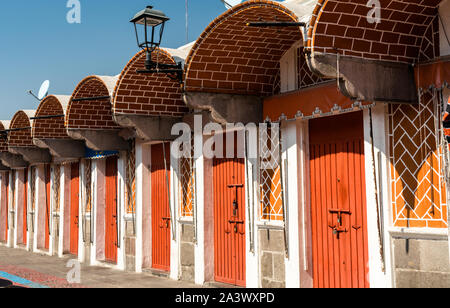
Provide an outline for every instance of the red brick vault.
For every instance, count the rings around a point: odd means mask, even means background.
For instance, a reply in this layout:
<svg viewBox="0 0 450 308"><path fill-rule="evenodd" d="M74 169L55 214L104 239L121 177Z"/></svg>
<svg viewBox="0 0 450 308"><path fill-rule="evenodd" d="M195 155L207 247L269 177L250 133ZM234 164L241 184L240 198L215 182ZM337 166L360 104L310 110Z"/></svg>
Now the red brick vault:
<svg viewBox="0 0 450 308"><path fill-rule="evenodd" d="M113 116L115 121L124 127L134 128L138 136L143 139L156 141L164 140L168 140L172 138L170 134L172 125L177 122L180 122L184 115L189 111L182 99L182 90L181 85L175 76L169 76L165 74L147 74L137 73L137 70L145 70L146 51L141 51L132 58L123 70L119 77L113 93ZM176 64L174 58L166 51L158 48L152 55L153 62L168 64Z"/></svg>
<svg viewBox="0 0 450 308"><path fill-rule="evenodd" d="M8 137L8 151L14 154L23 156L26 161L32 164L38 164L49 163L52 161L52 157L47 149L42 149L38 147L33 143L32 130L33 122L32 118L35 117L36 111L34 110L20 110L13 117L10 124L10 131Z"/></svg>
<svg viewBox="0 0 450 308"><path fill-rule="evenodd" d="M42 148L48 148L53 156L60 159L80 158L84 157L85 151L84 141L72 139L68 134L65 125L65 118L71 96L51 95L42 100L36 113L32 131L33 143Z"/></svg>
<svg viewBox="0 0 450 308"><path fill-rule="evenodd" d="M0 131L2 131L0 134L0 171L6 170L8 169L1 160L4 155L11 155L8 151L8 146L7 141L8 139L6 130L9 129L10 121L0 121Z"/></svg>
<svg viewBox="0 0 450 308"><path fill-rule="evenodd" d="M285 6L276 2L259 0L261 1L248 1L232 8L214 20L204 31L194 45L186 61L185 74L185 101L191 108L209 110L214 120L220 123L231 122L258 122L262 120L262 97L272 95L279 79L280 59L293 45L303 41L302 28L298 27L277 28L269 27L264 28L247 26L247 23L261 21L298 22L300 17Z"/></svg>
<svg viewBox="0 0 450 308"><path fill-rule="evenodd" d="M315 8L309 25L307 47L310 54L310 63L313 71L323 76L342 78L341 91L352 98L364 100L406 103L417 103L417 97L415 89L413 71L410 64L433 59L439 56L439 30L438 7L440 0L419 0L411 1L381 0L380 23L370 23L368 16L373 8L367 7L367 0L350 1L346 0L319 0ZM375 82L384 79L383 83ZM356 65L361 68L355 70Z"/></svg>
<svg viewBox="0 0 450 308"><path fill-rule="evenodd" d="M118 135L122 129L113 119L111 97L118 77L102 76L90 76L80 82L74 91L70 99L65 120L65 124L68 135L72 138L85 141L88 147L95 150L126 150L129 146L127 142Z"/></svg>

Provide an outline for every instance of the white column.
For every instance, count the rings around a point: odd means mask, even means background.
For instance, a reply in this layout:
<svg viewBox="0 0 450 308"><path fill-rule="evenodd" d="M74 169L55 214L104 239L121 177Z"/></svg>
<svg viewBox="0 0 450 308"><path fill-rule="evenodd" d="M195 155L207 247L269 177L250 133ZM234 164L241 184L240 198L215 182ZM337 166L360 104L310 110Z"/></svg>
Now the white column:
<svg viewBox="0 0 450 308"><path fill-rule="evenodd" d="M39 227L38 223L39 207L39 196L40 192L39 190L40 184L39 186L40 173L40 169L37 165L35 168L35 181L34 179L35 185L35 196L34 205L35 203L34 210L34 235L33 248L33 252L37 252L38 250L38 235Z"/></svg>
<svg viewBox="0 0 450 308"><path fill-rule="evenodd" d="M369 279L371 287L375 288L392 287L392 273L388 270L392 268L390 255L391 251L389 235L387 231L389 224L389 187L390 183L389 179L388 160L388 147L387 143L386 110L384 104L378 104L372 111L372 117L374 141L374 146L375 158L372 154L372 143L370 133L371 129L369 109L364 111L365 164L366 187L367 209L368 241L369 257ZM380 243L378 225L378 216L383 219L382 223L385 227L383 236L384 246L385 265L386 271L383 272L382 258L380 254ZM375 196L376 192L375 179L376 175L378 183L378 206L382 208L378 215L377 203ZM381 164L379 162L379 153L381 153ZM381 165L381 170L378 169ZM381 175L381 181L379 181Z"/></svg>
<svg viewBox="0 0 450 308"><path fill-rule="evenodd" d="M96 234L97 230L97 203L98 205L97 198L98 194L97 189L98 178L97 177L98 174L97 169L97 164L95 160L92 160L91 165L91 177L92 181L91 182L92 200L91 217L93 229L91 231L93 240L91 245L90 254L91 252L90 261L90 265L92 266L96 264L97 254L97 238Z"/></svg>
<svg viewBox="0 0 450 308"><path fill-rule="evenodd" d="M60 179L56 179L60 181L60 191L59 210L60 208L59 215L59 227L58 248L58 255L61 259L63 256L63 252L64 246L63 248L64 232L64 217L65 213L64 209L65 191L65 168L62 164L60 167Z"/></svg>
<svg viewBox="0 0 450 308"><path fill-rule="evenodd" d="M118 173L117 190L118 194L117 199L118 204L117 205L118 211L117 215L118 219L118 227L120 247L118 248L117 255L117 268L121 270L125 270L125 216L126 212L125 205L125 192L126 170L126 152L121 152L118 161Z"/></svg>
<svg viewBox="0 0 450 308"><path fill-rule="evenodd" d="M143 175L144 171L143 156L143 144L136 139L135 151L136 149L136 172L135 176L136 186L136 203L135 207L136 222L136 247L135 264L137 273L142 273L143 255L143 219L142 215L143 207Z"/></svg>
<svg viewBox="0 0 450 308"><path fill-rule="evenodd" d="M179 206L178 208L179 200L178 196L179 188L179 176L179 160L175 158L171 155L170 166L171 182L170 187L171 205L172 217L173 221L172 225L176 229L171 228L171 237L170 266L170 278L174 280L179 280L181 275L180 268L180 238L178 218L179 218ZM175 232L175 240L172 238Z"/></svg>
<svg viewBox="0 0 450 308"><path fill-rule="evenodd" d="M282 181L284 182L286 211L285 215L286 219L286 224L287 240L289 251L287 258L285 258L285 266L286 288L300 288L300 258L299 254L300 250L299 245L300 238L299 237L299 195L299 159L297 133L297 122L289 122L282 128L283 144L283 150L282 159L283 163L282 170L284 171Z"/></svg>
<svg viewBox="0 0 450 308"><path fill-rule="evenodd" d="M13 186L14 184L14 198L13 202L14 208L13 206L14 216L14 248L17 248L18 246L18 171L14 170L15 176Z"/></svg>
<svg viewBox="0 0 450 308"><path fill-rule="evenodd" d="M203 134L201 117L195 117L194 139L195 159L194 163L195 167L195 177L194 181L196 185L196 193L195 191L196 199L196 218L197 224L196 228L197 232L197 243L194 248L195 258L195 284L203 285L206 281L205 272L205 193L205 182L204 180L205 168L203 152Z"/></svg>

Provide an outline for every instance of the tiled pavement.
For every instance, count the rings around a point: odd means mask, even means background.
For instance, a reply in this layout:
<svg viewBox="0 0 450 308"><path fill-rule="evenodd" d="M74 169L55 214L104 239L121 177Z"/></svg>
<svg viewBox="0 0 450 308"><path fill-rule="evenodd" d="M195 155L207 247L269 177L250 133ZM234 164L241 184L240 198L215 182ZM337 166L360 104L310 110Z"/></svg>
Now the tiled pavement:
<svg viewBox="0 0 450 308"><path fill-rule="evenodd" d="M66 281L66 277L69 270L66 266L71 257L67 257L62 259L28 252L22 249L16 249L0 247L0 283L2 278L11 280L14 279L19 282L14 284L32 287L71 288L194 288L199 287L189 283L173 281L165 278L151 276L150 274L139 274L120 271L99 267L91 267L81 264L81 285L75 284L70 284Z"/></svg>

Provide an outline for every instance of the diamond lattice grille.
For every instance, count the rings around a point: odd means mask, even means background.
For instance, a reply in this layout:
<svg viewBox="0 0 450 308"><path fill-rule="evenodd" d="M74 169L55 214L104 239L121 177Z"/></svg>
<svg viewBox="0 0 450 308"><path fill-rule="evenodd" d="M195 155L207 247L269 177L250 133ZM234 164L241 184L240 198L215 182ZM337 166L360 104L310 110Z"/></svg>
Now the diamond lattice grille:
<svg viewBox="0 0 450 308"><path fill-rule="evenodd" d="M56 165L55 167L54 165L54 170L53 177L54 175L53 184L53 188L54 206L54 211L57 213L59 213L60 209L60 181L61 169L60 165Z"/></svg>
<svg viewBox="0 0 450 308"><path fill-rule="evenodd" d="M260 130L260 176L261 220L282 221L283 219L283 206L282 193L281 172L281 168L279 163L280 147L278 130Z"/></svg>
<svg viewBox="0 0 450 308"><path fill-rule="evenodd" d="M392 200L394 227L417 227L444 228L448 227L447 220L446 188L444 178L441 139L441 104L438 98L438 93L427 92L422 95L420 104L416 106L410 105L389 105L390 158Z"/></svg>
<svg viewBox="0 0 450 308"><path fill-rule="evenodd" d="M193 166L194 162L192 158L181 158L180 161L181 181L180 185L181 193L181 217L193 217L193 212L195 196L195 174Z"/></svg>
<svg viewBox="0 0 450 308"><path fill-rule="evenodd" d="M135 146L134 141L131 147L133 149L127 153L127 157L126 180L126 189L127 211L128 214L135 214L136 196L136 172L135 174L136 168L136 157Z"/></svg>

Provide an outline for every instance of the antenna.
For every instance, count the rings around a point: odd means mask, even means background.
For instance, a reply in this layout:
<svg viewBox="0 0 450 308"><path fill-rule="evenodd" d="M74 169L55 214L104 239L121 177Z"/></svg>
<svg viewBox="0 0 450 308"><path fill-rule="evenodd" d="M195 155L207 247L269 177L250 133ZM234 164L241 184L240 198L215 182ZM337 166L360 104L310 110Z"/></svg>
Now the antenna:
<svg viewBox="0 0 450 308"><path fill-rule="evenodd" d="M225 6L228 9L230 9L235 6L241 3L242 2L244 1L242 0L221 0L221 1Z"/></svg>
<svg viewBox="0 0 450 308"><path fill-rule="evenodd" d="M49 89L50 85L50 81L49 80L45 80L42 84L39 91L37 96L31 91L33 90L29 90L28 93L38 100L39 102L43 100L48 94Z"/></svg>

